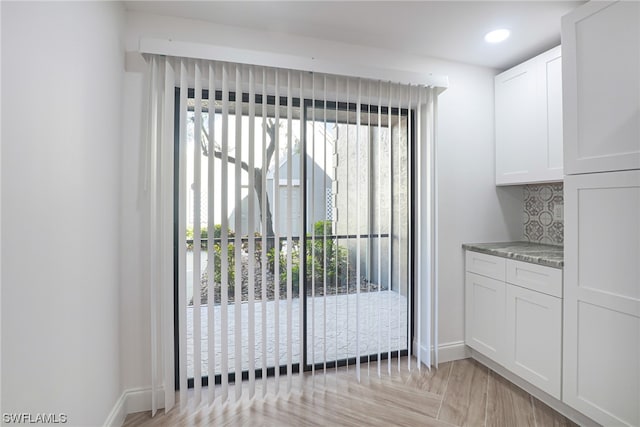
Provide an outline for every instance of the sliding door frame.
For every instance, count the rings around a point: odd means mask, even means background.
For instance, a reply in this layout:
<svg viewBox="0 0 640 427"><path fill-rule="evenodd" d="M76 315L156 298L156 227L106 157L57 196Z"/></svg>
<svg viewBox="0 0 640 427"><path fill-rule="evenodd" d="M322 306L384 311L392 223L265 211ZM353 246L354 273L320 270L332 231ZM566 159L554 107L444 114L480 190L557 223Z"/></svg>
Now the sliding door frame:
<svg viewBox="0 0 640 427"><path fill-rule="evenodd" d="M292 364L292 373L299 373L301 364L304 372L340 367L357 364L357 357L353 357L309 364L307 358L308 347L307 336L307 292L310 285L306 279L306 248L307 240L306 231L308 223L307 216L307 164L306 160L307 146L307 111L309 107L332 108L336 111L357 112L357 103L315 100L292 97L292 106L300 108L300 118L302 125L302 135L300 135L300 152L303 159L301 171L301 197L303 201L302 221L303 225L300 237L300 271L303 286L299 291L303 313L302 333L303 349L299 362ZM180 389L179 314L179 274L178 270L179 256L179 221L184 219L179 217L179 195L181 190L179 185L180 119L180 88L175 86L174 99L174 204L173 220L174 252L173 260L174 298L174 353L175 391ZM385 112L391 111L391 115L396 117L405 116L409 118L407 129L408 142L407 146L408 154L409 215L408 234L409 239L408 262L408 271L413 272L415 260L415 217L416 161L415 157L416 141L415 110L411 108L401 108L385 106L371 106L372 111L379 109ZM410 297L407 302L407 327L410 334L409 341L413 346L415 328L413 310L415 303L415 276L411 272L408 286ZM409 352L407 348L381 353L379 360L377 353L360 356L360 363L387 359L407 356ZM267 95L266 103L278 107L287 107L287 96L280 96L280 102L276 105L275 95ZM267 368L267 377L275 376L276 367L281 375L287 375L287 364ZM249 370L243 370L240 377L244 381L249 380ZM264 101L262 95L255 94L255 103L261 105ZM227 373L229 383L235 383L236 373ZM236 92L229 90L229 102L235 102ZM262 368L254 369L256 379L262 378ZM194 388L194 378L187 378L187 388ZM216 374L214 384L219 385L222 381L222 374ZM202 99L209 99L209 90L202 89ZM242 102L249 102L249 93L242 92ZM202 386L208 386L209 382L208 376L202 376ZM195 94L194 88L189 88L187 98L193 98ZM216 90L215 100L222 100L222 91ZM361 111L369 111L370 105L361 103ZM336 235L331 238L350 237Z"/></svg>
<svg viewBox="0 0 640 427"><path fill-rule="evenodd" d="M414 272L414 234L410 231L414 230L415 205L414 201L415 177L415 162L414 157L416 139L415 134L415 109L410 109L385 106L375 106L368 104L360 103L361 114L370 109L377 113L379 107L382 115L388 114L390 109L392 117L411 117L407 127L409 170L408 182L410 189L408 196L409 216L408 232L409 240L409 264L408 268L410 272ZM322 108L328 111L352 112L357 114L357 102L340 102L305 98L302 116L303 124L303 135L301 135L301 153L304 153L305 157L301 176L304 183L302 197L305 202L303 212L303 233L300 254L306 254L306 245L308 239L306 233L308 222L307 207L307 190L308 182L306 154L308 146L307 135L307 124L310 120L308 113L309 107ZM303 350L302 360L304 367L304 372L342 367L349 365L356 365L358 357L348 357L343 359L318 362L312 365L307 359L308 350L307 301L307 294L310 284L306 277L306 255L301 270L303 281L303 296L302 302L303 310ZM410 298L407 302L407 332L411 332L410 342L413 343L414 321L413 317L414 291L415 283L413 274L411 274L408 286ZM359 356L360 363L366 363L372 361L387 360L390 354L392 359L409 355L408 348L380 353L380 360L377 353ZM351 235L336 235L330 236L337 240L348 238L355 238L359 234ZM323 119L321 123L328 123L357 124L339 121L335 120ZM366 236L370 238L377 235L368 232ZM389 236L392 236L392 230L389 230Z"/></svg>

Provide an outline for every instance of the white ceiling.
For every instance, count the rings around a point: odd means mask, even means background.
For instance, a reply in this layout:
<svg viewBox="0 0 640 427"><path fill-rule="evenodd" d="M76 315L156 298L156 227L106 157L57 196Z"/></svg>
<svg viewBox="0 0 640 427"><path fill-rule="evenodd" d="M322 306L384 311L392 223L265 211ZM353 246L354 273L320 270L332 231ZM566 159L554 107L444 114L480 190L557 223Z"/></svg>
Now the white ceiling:
<svg viewBox="0 0 640 427"><path fill-rule="evenodd" d="M390 49L399 49L408 53L439 58L500 69L506 69L560 43L560 17L585 2L581 1L325 1L299 1L221 1L209 2L175 1L126 1L125 5L128 10L200 20L221 24L279 33L324 39L359 45ZM512 36L503 43L492 45L483 41L486 32L498 28L509 28Z"/></svg>

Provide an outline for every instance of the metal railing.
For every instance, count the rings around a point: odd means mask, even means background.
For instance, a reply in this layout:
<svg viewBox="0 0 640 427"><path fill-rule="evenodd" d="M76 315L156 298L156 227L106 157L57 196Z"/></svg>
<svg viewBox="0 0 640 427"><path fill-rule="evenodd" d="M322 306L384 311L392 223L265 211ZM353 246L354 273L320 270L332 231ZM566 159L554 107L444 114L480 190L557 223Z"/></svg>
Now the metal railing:
<svg viewBox="0 0 640 427"><path fill-rule="evenodd" d="M310 241L314 240L319 241L324 240L324 238L338 240L364 238L389 238L391 235L387 233L381 234L352 234L340 235L336 234L326 235L307 235L305 240ZM297 241L302 240L300 236L285 237L281 236L277 239L281 242L291 239L293 241ZM264 239L269 240L275 240L275 236L255 236L254 238L257 243ZM230 243L235 243L237 238L235 236L231 236L226 239ZM243 243L250 240L249 236L241 236L239 240ZM213 239L214 243L223 241L221 237L214 237ZM208 237L201 237L201 243L208 243ZM186 239L187 245L193 245L194 239Z"/></svg>

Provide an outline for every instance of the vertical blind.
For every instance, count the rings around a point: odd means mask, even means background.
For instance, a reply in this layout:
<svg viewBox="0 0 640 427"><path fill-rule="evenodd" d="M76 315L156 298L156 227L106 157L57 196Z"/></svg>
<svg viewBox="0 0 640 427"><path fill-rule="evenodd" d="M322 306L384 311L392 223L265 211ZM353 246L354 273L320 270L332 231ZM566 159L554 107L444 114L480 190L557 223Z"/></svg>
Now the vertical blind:
<svg viewBox="0 0 640 427"><path fill-rule="evenodd" d="M241 64L148 55L147 155L145 188L148 194L150 245L152 411L174 407L177 377L181 407L187 403L187 388L192 385L194 402L235 399L259 394L288 392L302 385L302 371L313 378L344 366L360 381L361 375L392 375L405 363L409 369L432 365L431 349L435 343L435 185L434 176L436 90L430 87ZM242 378L248 380L245 387L230 387Z"/></svg>

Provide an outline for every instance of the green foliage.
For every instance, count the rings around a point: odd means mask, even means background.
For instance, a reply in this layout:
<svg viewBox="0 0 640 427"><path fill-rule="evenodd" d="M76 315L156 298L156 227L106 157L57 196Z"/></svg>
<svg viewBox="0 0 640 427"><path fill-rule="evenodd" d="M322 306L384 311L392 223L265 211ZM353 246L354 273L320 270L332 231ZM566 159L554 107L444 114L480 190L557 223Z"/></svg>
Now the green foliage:
<svg viewBox="0 0 640 427"><path fill-rule="evenodd" d="M304 258L306 267L306 279L309 284L314 283L316 287L322 288L326 282L327 286L336 285L336 278L339 285L346 284L348 252L346 248L339 245L337 239L331 235L332 231L332 221L321 220L313 224L313 234L306 234L306 253ZM274 246L267 250L267 268L271 273L275 273L276 261L279 267L278 276L280 295L286 295L287 277L290 273L294 296L299 294L300 266L300 240L293 240L290 248L283 239L279 246L280 251L276 257ZM222 257L223 251L221 239L222 229L221 224L215 224L212 241L208 243L206 227L202 229L202 249L207 250L207 244L213 244L215 272L214 283L222 283ZM232 293L235 282L235 246L236 242L232 240L228 244L226 249L229 293ZM254 257L259 261L262 255L262 245L260 233L255 233L255 248ZM291 251L291 273L287 268L287 251ZM187 240L193 240L193 229L189 228L186 233ZM241 242L243 253L248 252L248 241ZM236 235L232 230L228 230L229 239Z"/></svg>
<svg viewBox="0 0 640 427"><path fill-rule="evenodd" d="M294 242L291 255L292 261L291 260L292 269L291 267L292 292L294 295L298 295L299 287L299 272L300 268L299 251L299 246L297 242ZM278 257L279 275L279 283L280 295L284 295L286 293L287 279L287 254L286 250L281 250ZM267 253L268 268L273 273L275 273L275 248L271 248Z"/></svg>
<svg viewBox="0 0 640 427"><path fill-rule="evenodd" d="M306 253L305 257L306 267L306 279L309 284L313 283L318 287L323 287L326 279L327 286L335 285L337 277L340 284L346 284L348 250L338 244L337 240L331 235L332 229L332 222L321 220L314 223L314 233L306 235ZM291 271L294 293L297 293L300 274L300 248L299 241L294 241L291 250L292 266ZM281 250L278 258L280 288L286 291L287 271L287 254L286 250ZM275 249L271 248L267 253L270 271L274 273L275 259Z"/></svg>
<svg viewBox="0 0 640 427"><path fill-rule="evenodd" d="M307 235L306 256L306 271L307 279L310 283L313 279L316 285L322 285L325 278L328 284L335 284L336 276L340 279L340 283L346 282L347 257L348 253L347 249L337 244L337 239L331 237L332 227L331 221L327 220L321 220L314 223L314 236Z"/></svg>
<svg viewBox="0 0 640 427"><path fill-rule="evenodd" d="M187 248L189 249L193 249L194 230L193 227L188 227L186 228L186 232ZM207 227L202 227L201 230L201 239L205 240L201 242L201 249L205 250L207 246L206 239L208 238L208 231Z"/></svg>
<svg viewBox="0 0 640 427"><path fill-rule="evenodd" d="M214 230L213 245L215 269L214 280L217 283L222 283L222 259L223 249L221 240L222 234L222 228L221 224L214 224ZM235 283L235 241L232 241L227 244L227 255L228 263L227 261L228 278L227 283L231 293ZM228 238L235 238L235 232L229 229L228 230Z"/></svg>
<svg viewBox="0 0 640 427"><path fill-rule="evenodd" d="M215 283L221 283L222 279L222 253L223 255L222 243L220 240L222 233L222 226L219 224L214 224L214 232L213 245L215 273L214 279ZM232 239L227 245L227 254L228 260L227 264L228 270L228 278L227 282L229 287L232 288L235 282L235 243ZM201 227L201 237L203 240L201 243L201 250L208 251L208 244L212 242L208 241L208 227ZM193 239L194 231L192 227L186 229L187 249L193 249ZM236 235L232 230L228 229L228 237L232 238Z"/></svg>
<svg viewBox="0 0 640 427"><path fill-rule="evenodd" d="M228 278L227 282L230 292L233 288L235 283L235 243L228 243L227 248L227 262ZM222 261L223 249L220 241L215 241L213 246L214 256L214 283L222 283Z"/></svg>
<svg viewBox="0 0 640 427"><path fill-rule="evenodd" d="M332 229L332 221L330 220L320 220L315 223L314 224L314 232L315 236L320 236L331 235Z"/></svg>

